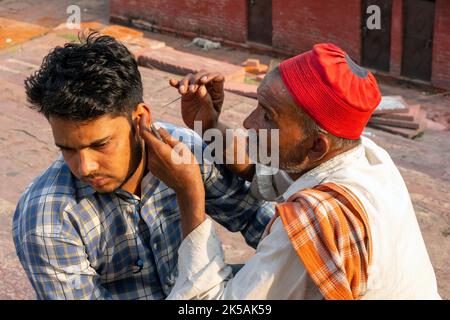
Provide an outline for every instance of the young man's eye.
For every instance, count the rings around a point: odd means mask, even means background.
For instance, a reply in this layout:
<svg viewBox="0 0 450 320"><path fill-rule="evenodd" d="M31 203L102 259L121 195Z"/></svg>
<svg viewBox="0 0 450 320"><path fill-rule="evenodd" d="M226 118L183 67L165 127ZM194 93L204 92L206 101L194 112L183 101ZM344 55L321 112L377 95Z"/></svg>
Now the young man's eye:
<svg viewBox="0 0 450 320"><path fill-rule="evenodd" d="M96 149L100 149L105 148L108 144L108 142L105 142L98 144L93 147Z"/></svg>

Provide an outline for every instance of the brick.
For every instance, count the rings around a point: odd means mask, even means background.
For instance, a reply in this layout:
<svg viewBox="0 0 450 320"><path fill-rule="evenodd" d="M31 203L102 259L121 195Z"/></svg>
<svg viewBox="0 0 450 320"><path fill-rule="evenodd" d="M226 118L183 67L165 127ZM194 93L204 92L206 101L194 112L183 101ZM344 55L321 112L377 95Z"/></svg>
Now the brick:
<svg viewBox="0 0 450 320"><path fill-rule="evenodd" d="M259 59L248 59L242 63L242 66L249 67L254 67L258 68L260 64L260 63Z"/></svg>
<svg viewBox="0 0 450 320"><path fill-rule="evenodd" d="M247 72L258 75L267 73L268 69L268 65L262 64L261 64L256 67L254 66L246 66L245 68L246 72Z"/></svg>

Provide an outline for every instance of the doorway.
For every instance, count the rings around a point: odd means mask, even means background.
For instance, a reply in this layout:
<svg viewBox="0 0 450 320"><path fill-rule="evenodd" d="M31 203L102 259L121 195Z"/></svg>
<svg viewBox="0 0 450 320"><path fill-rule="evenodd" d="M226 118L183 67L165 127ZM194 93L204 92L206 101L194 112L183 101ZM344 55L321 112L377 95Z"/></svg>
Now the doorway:
<svg viewBox="0 0 450 320"><path fill-rule="evenodd" d="M404 5L403 9L404 15L403 38L402 61L402 66L401 71L402 75L427 81L431 79L433 37L434 29L435 1L427 0L404 0Z"/></svg>
<svg viewBox="0 0 450 320"><path fill-rule="evenodd" d="M391 35L392 0L362 0L362 60L361 58L362 65L374 69L385 71L389 71L390 67ZM367 8L372 5L377 5L380 9L380 29L369 29L367 23L371 13L367 14Z"/></svg>
<svg viewBox="0 0 450 320"><path fill-rule="evenodd" d="M248 40L254 42L260 43L271 46L272 44L272 0L248 0Z"/></svg>

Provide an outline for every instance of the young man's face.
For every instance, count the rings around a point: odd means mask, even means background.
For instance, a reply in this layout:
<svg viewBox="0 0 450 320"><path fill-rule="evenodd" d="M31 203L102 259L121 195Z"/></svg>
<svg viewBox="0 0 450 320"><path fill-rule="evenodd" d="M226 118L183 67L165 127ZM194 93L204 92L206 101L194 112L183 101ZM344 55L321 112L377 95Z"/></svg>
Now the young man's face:
<svg viewBox="0 0 450 320"><path fill-rule="evenodd" d="M142 148L141 141L134 127L126 116L114 116L107 115L85 122L79 122L50 116L49 121L52 128L55 143L61 150L65 161L74 175L79 179L89 184L98 192L111 192L120 187L130 178L140 163L142 156Z"/></svg>

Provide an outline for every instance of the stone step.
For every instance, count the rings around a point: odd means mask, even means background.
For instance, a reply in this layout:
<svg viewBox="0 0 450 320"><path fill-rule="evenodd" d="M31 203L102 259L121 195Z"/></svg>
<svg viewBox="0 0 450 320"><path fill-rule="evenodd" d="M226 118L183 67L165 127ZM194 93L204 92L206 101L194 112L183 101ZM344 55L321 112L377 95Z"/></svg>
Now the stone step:
<svg viewBox="0 0 450 320"><path fill-rule="evenodd" d="M226 80L239 81L243 81L245 77L245 71L242 67L208 58L195 55L177 50L170 47L165 47L155 50L143 49L135 52L139 65L164 71L180 75L185 75L189 73L195 73L203 69L212 72L219 72L224 75Z"/></svg>

